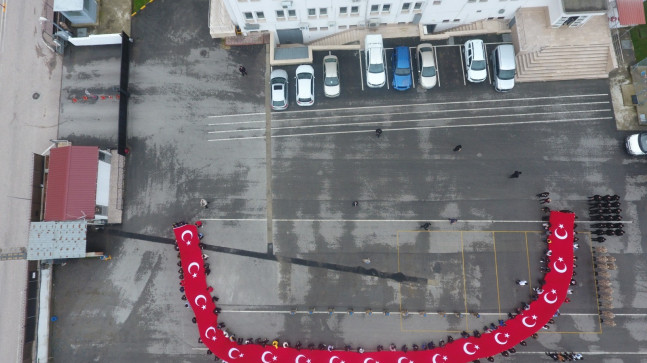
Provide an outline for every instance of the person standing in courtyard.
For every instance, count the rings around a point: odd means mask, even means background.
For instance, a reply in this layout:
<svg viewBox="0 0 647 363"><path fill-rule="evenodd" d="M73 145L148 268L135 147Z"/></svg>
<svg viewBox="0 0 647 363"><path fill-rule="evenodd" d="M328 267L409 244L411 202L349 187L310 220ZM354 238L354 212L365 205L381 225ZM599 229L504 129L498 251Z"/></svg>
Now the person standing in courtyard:
<svg viewBox="0 0 647 363"><path fill-rule="evenodd" d="M247 74L246 68L242 65L240 65L239 68L239 72L240 72L242 76L246 76Z"/></svg>
<svg viewBox="0 0 647 363"><path fill-rule="evenodd" d="M208 209L208 204L207 200L203 199L201 199L200 202L200 206L205 209Z"/></svg>
<svg viewBox="0 0 647 363"><path fill-rule="evenodd" d="M460 152L462 149L462 145L458 144L460 145L458 145L452 150L455 152Z"/></svg>
<svg viewBox="0 0 647 363"><path fill-rule="evenodd" d="M377 128L375 132L378 139L379 138L380 138L383 132L383 130L379 128L378 129Z"/></svg>
<svg viewBox="0 0 647 363"><path fill-rule="evenodd" d="M511 174L509 178L519 178L519 176L523 173L520 171L514 171L512 175Z"/></svg>

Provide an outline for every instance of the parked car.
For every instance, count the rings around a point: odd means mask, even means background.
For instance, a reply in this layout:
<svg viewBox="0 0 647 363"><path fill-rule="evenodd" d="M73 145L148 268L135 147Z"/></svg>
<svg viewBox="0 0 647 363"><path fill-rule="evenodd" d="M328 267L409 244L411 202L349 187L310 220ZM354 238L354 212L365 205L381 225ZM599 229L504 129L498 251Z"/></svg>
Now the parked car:
<svg viewBox="0 0 647 363"><path fill-rule="evenodd" d="M315 98L314 93L314 70L312 66L308 65L299 65L296 70L296 101L297 105L302 106L313 106Z"/></svg>
<svg viewBox="0 0 647 363"><path fill-rule="evenodd" d="M485 53L482 40L478 39L473 39L467 41L464 45L464 56L468 82L469 81L475 83L483 82L487 77L487 66L485 58Z"/></svg>
<svg viewBox="0 0 647 363"><path fill-rule="evenodd" d="M275 69L271 71L270 82L272 101L272 110L284 110L288 108L288 75L286 71L281 69Z"/></svg>
<svg viewBox="0 0 647 363"><path fill-rule="evenodd" d="M412 84L411 66L409 48L405 46L399 46L394 48L392 56L392 85L395 90L404 91L410 89Z"/></svg>
<svg viewBox="0 0 647 363"><path fill-rule="evenodd" d="M494 74L493 77L495 90L499 92L506 92L511 90L514 86L514 80L516 72L516 65L513 45L510 44L498 45L492 53L491 60Z"/></svg>
<svg viewBox="0 0 647 363"><path fill-rule="evenodd" d="M365 38L365 55L366 77L366 81L369 88L380 88L384 86L386 82L386 75L385 66L383 58L383 42L381 34L368 34Z"/></svg>
<svg viewBox="0 0 647 363"><path fill-rule="evenodd" d="M627 152L632 155L647 155L647 132L643 132L641 133L633 134L627 137L625 143Z"/></svg>
<svg viewBox="0 0 647 363"><path fill-rule="evenodd" d="M339 64L337 56L332 55L328 55L323 58L324 78L324 95L327 97L337 97L340 95L340 91Z"/></svg>
<svg viewBox="0 0 647 363"><path fill-rule="evenodd" d="M432 45L428 43L424 43L417 46L416 51L417 68L419 77L419 83L422 88L429 89L433 88L437 82L437 74L434 51Z"/></svg>

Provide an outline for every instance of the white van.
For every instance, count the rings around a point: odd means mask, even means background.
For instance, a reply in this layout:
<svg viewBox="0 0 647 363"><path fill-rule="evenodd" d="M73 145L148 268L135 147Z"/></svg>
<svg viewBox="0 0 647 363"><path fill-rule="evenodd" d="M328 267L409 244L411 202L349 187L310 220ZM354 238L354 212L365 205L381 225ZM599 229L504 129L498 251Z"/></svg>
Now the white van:
<svg viewBox="0 0 647 363"><path fill-rule="evenodd" d="M501 92L509 92L514 86L514 80L516 72L516 65L513 45L509 44L504 44L496 47L492 53L491 60L494 73L494 86L496 91Z"/></svg>
<svg viewBox="0 0 647 363"><path fill-rule="evenodd" d="M383 42L381 34L368 34L365 38L365 54L366 76L367 85L371 88L382 88L386 83L386 72L383 54Z"/></svg>
<svg viewBox="0 0 647 363"><path fill-rule="evenodd" d="M464 45L464 56L465 66L467 73L467 80L474 83L479 83L485 81L487 78L487 67L484 48L483 41L479 39L473 39L467 41Z"/></svg>
<svg viewBox="0 0 647 363"><path fill-rule="evenodd" d="M627 137L625 143L626 149L629 154L638 156L647 154L647 132L642 132L644 133L639 133L631 135Z"/></svg>

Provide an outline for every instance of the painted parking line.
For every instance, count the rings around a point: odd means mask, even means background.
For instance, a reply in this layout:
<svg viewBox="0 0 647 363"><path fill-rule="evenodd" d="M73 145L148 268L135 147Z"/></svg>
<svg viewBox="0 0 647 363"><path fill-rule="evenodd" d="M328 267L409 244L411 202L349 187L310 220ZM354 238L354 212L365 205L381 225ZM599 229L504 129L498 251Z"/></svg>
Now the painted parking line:
<svg viewBox="0 0 647 363"><path fill-rule="evenodd" d="M364 91L364 85L363 74L362 57L362 53L361 49L358 53L359 67L360 68L359 70L361 86L361 90Z"/></svg>
<svg viewBox="0 0 647 363"><path fill-rule="evenodd" d="M413 69L412 60L413 58L411 54L412 50L412 49L416 49L413 47L409 47L409 66L412 83L412 88L415 89L416 87L414 74Z"/></svg>
<svg viewBox="0 0 647 363"><path fill-rule="evenodd" d="M466 79L465 75L466 71L465 67L465 63L463 59L463 46L461 45L459 45L459 53L461 60L461 67L462 71L463 79L464 86L466 86Z"/></svg>
<svg viewBox="0 0 647 363"><path fill-rule="evenodd" d="M489 59L487 51L487 45L485 44L483 44L484 58L485 58L486 66L486 71L488 76L488 80L490 84L492 84L491 73L489 70L489 63L488 59Z"/></svg>
<svg viewBox="0 0 647 363"><path fill-rule="evenodd" d="M387 90L391 89L390 88L388 75L389 75L388 69L388 65L386 57L386 50L392 48L384 48L383 51L383 59L385 71L386 81Z"/></svg>
<svg viewBox="0 0 647 363"><path fill-rule="evenodd" d="M439 72L440 74L439 70L437 56L436 46L432 46L433 50L434 57L435 61L436 74L437 80L437 85L440 89L441 85L440 79Z"/></svg>
<svg viewBox="0 0 647 363"><path fill-rule="evenodd" d="M424 126L399 128L384 129L384 131L407 131L431 129L467 128L472 127L499 126L520 126L534 124L566 123L583 121L604 120L613 120L613 117L595 117L591 118L565 119L541 120L514 122L487 123L475 124L450 125L432 126ZM355 130L351 131L339 131L327 132L278 135L272 135L272 137L277 138L304 137L309 136L321 136L345 134L364 133L369 132L369 130ZM209 142L226 141L235 141L246 140L265 139L265 136L252 136L248 137L241 137L217 139L208 139Z"/></svg>

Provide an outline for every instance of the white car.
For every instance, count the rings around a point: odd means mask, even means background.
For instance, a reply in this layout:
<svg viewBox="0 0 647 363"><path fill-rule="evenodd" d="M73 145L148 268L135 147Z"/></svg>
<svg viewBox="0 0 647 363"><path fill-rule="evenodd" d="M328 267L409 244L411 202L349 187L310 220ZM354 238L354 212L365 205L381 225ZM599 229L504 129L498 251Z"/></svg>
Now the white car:
<svg viewBox="0 0 647 363"><path fill-rule="evenodd" d="M644 133L639 133L631 135L626 138L626 149L629 154L638 156L639 155L647 155L647 132L642 132Z"/></svg>
<svg viewBox="0 0 647 363"><path fill-rule="evenodd" d="M465 65L467 72L467 80L474 83L484 82L487 77L487 67L484 48L482 39L473 39L467 41L464 45L464 53Z"/></svg>
<svg viewBox="0 0 647 363"><path fill-rule="evenodd" d="M337 57L333 55L328 55L323 58L324 78L324 95L331 98L340 96L340 94L339 62Z"/></svg>
<svg viewBox="0 0 647 363"><path fill-rule="evenodd" d="M299 65L296 70L296 101L297 105L302 106L313 106L315 97L314 94L314 70L312 66L308 65Z"/></svg>
<svg viewBox="0 0 647 363"><path fill-rule="evenodd" d="M272 110L284 110L288 108L288 75L286 71L281 69L274 69L271 73L270 85L271 89L272 103Z"/></svg>
<svg viewBox="0 0 647 363"><path fill-rule="evenodd" d="M424 43L417 46L416 52L417 66L419 77L419 83L422 88L429 89L433 88L437 82L437 73L433 48L432 44Z"/></svg>
<svg viewBox="0 0 647 363"><path fill-rule="evenodd" d="M367 85L371 88L382 88L386 83L386 72L383 54L383 45L382 36L379 34L368 34L365 38L365 54L366 76Z"/></svg>

